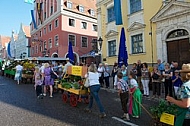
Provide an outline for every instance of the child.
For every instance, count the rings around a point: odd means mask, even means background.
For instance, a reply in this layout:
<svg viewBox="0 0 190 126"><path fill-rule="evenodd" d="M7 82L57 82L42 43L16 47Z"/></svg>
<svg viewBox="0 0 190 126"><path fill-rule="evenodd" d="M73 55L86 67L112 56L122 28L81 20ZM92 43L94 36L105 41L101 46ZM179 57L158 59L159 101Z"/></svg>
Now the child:
<svg viewBox="0 0 190 126"><path fill-rule="evenodd" d="M118 94L120 97L122 108L122 109L124 112L124 114L121 118L125 120L130 120L129 117L127 109L128 95L128 85L126 81L122 79L123 77L123 75L120 71L117 75L118 80L117 84Z"/></svg>
<svg viewBox="0 0 190 126"><path fill-rule="evenodd" d="M41 76L39 67L35 67L34 75L35 83L34 87L35 87L37 98L43 99L41 98L43 98L42 95L42 77Z"/></svg>
<svg viewBox="0 0 190 126"><path fill-rule="evenodd" d="M174 95L176 96L178 89L181 87L182 83L181 77L179 75L179 70L175 70L175 72L174 70L175 74L176 75L172 76L172 81L174 88L174 92L175 94Z"/></svg>
<svg viewBox="0 0 190 126"><path fill-rule="evenodd" d="M133 117L138 118L139 118L140 114L141 114L141 110L142 96L140 89L138 88L138 84L136 80L135 79L135 74L132 72L131 71L129 77L130 81L129 81L130 83L129 88L130 86L129 94L130 94L129 109L129 115L130 113Z"/></svg>

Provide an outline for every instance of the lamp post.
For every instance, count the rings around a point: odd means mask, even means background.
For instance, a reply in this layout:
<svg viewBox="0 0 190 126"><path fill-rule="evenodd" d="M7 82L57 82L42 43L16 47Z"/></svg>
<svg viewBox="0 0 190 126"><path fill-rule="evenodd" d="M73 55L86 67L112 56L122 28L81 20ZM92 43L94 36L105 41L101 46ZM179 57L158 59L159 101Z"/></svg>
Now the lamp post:
<svg viewBox="0 0 190 126"><path fill-rule="evenodd" d="M99 51L100 53L100 62L102 62L102 46L103 40L100 36L99 39L97 41L99 45L100 49Z"/></svg>

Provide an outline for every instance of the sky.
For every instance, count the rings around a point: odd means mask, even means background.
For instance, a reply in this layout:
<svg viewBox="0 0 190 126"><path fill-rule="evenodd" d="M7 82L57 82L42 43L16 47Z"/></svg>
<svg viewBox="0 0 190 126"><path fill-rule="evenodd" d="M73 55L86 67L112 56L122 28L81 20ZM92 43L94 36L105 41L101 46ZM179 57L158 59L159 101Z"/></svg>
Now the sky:
<svg viewBox="0 0 190 126"><path fill-rule="evenodd" d="M20 28L20 24L21 24L29 26L32 20L30 12L33 8L34 5L32 4L25 3L24 0L0 0L0 35L12 37L11 36L13 30L17 33L19 32Z"/></svg>

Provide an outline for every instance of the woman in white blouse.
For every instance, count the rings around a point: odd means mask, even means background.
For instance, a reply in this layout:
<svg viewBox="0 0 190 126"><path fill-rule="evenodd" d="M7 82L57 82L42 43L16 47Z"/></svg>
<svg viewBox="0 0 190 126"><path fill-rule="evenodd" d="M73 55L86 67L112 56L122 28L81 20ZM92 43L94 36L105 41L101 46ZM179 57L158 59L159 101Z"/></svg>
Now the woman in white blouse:
<svg viewBox="0 0 190 126"><path fill-rule="evenodd" d="M93 104L93 100L94 98L99 108L100 114L101 112L100 116L101 118L106 117L105 111L104 108L101 103L99 97L98 93L100 89L99 76L99 72L98 74L97 69L95 65L93 64L91 64L88 69L88 73L87 73L86 77L88 77L89 81L90 97L90 101L88 106L85 110L85 111L90 112L91 112L91 109Z"/></svg>

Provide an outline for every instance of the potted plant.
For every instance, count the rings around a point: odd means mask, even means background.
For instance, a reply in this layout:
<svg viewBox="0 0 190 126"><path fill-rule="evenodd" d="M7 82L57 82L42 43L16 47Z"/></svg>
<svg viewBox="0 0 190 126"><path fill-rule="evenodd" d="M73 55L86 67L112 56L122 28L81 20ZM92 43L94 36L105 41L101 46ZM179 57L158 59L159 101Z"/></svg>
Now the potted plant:
<svg viewBox="0 0 190 126"><path fill-rule="evenodd" d="M166 113L171 114L175 116L177 112L177 106L173 104L169 104L168 102L164 100L160 100L159 104L155 106L151 107L150 106L150 111L154 118L153 117L153 121L151 125L156 126L167 126L167 124L164 124L160 122L161 115L164 113Z"/></svg>

